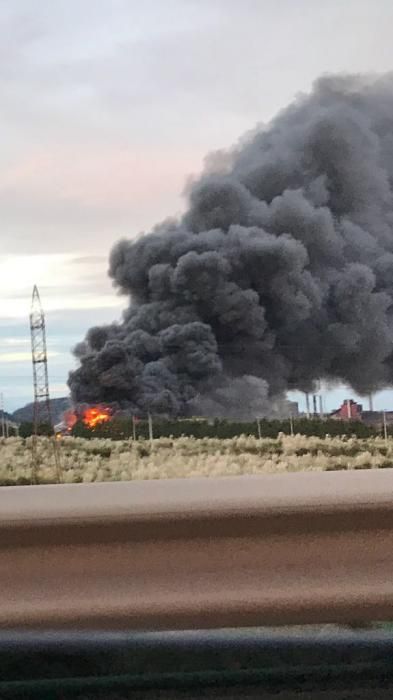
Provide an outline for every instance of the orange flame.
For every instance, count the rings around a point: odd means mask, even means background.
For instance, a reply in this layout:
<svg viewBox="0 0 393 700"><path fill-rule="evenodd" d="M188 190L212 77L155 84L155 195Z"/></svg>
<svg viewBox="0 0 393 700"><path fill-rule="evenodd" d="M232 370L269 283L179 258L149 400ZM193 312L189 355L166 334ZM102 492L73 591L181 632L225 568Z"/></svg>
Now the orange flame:
<svg viewBox="0 0 393 700"><path fill-rule="evenodd" d="M66 432L71 433L72 429L79 419L87 426L90 428L94 428L100 424L109 421L112 416L112 412L110 408L101 405L97 405L85 409L82 411L67 410L63 415L63 421L65 425Z"/></svg>
<svg viewBox="0 0 393 700"><path fill-rule="evenodd" d="M93 428L102 423L109 421L111 418L111 413L110 409L102 406L95 406L87 409L83 412L82 419L85 424L90 428Z"/></svg>
<svg viewBox="0 0 393 700"><path fill-rule="evenodd" d="M68 432L69 431L70 432L77 421L77 417L74 411L70 410L67 410L63 415L63 420L66 426Z"/></svg>

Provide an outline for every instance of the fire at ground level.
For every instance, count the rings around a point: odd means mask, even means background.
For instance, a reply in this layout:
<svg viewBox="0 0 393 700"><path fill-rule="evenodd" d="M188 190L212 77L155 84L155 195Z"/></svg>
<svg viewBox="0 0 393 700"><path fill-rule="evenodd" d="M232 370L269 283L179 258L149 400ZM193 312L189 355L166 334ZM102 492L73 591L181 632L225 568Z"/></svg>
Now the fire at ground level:
<svg viewBox="0 0 393 700"><path fill-rule="evenodd" d="M307 418L332 419L340 421L360 422L379 430L385 422L389 426L393 425L393 411L387 411L383 412L363 409L363 406L352 399L346 399L340 407L328 413L323 413L322 401L318 401L318 397L314 396L311 408L304 413L299 412L298 403L291 401L285 401L285 415L281 415L279 419L292 418ZM88 428L92 429L119 418L128 418L135 426L142 420L149 420L149 416L142 416L131 415L112 406L102 404L78 407L65 411L62 420L54 426L56 434L69 435L77 423L81 423ZM202 419L204 417L193 417L193 420Z"/></svg>

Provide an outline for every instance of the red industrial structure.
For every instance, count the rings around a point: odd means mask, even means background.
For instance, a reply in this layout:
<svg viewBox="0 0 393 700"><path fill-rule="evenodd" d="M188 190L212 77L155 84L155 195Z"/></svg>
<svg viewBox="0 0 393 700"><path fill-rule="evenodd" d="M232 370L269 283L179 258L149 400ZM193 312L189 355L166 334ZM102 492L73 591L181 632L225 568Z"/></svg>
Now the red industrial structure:
<svg viewBox="0 0 393 700"><path fill-rule="evenodd" d="M346 399L337 410L333 411L330 415L331 418L338 420L349 421L360 421L376 429L381 429L384 424L391 426L393 425L393 411L383 411L363 410L363 406L352 399Z"/></svg>
<svg viewBox="0 0 393 700"><path fill-rule="evenodd" d="M332 412L331 417L340 420L346 420L361 421L363 413L363 406L357 403L352 399L346 399L342 404L337 410Z"/></svg>

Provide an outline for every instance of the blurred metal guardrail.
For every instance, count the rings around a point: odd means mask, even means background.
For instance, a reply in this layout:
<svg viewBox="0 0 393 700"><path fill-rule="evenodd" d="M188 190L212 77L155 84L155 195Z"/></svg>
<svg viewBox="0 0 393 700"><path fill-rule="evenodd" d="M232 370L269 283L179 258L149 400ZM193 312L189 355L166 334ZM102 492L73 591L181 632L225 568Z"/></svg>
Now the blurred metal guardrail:
<svg viewBox="0 0 393 700"><path fill-rule="evenodd" d="M0 490L0 629L103 630L168 630L322 623L352 623L393 619L393 469L321 473L314 472L265 476L46 486L7 487Z"/></svg>

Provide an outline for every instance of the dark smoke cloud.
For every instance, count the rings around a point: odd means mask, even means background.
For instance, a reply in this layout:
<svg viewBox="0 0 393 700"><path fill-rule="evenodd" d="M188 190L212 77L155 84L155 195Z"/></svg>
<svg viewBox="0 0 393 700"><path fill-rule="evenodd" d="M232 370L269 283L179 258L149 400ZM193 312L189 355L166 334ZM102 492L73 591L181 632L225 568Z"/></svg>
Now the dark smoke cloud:
<svg viewBox="0 0 393 700"><path fill-rule="evenodd" d="M210 157L205 174L189 187L189 209L180 221L168 220L134 241L121 240L111 251L109 273L116 287L131 299L121 324L91 329L75 351L81 366L69 376L74 401L115 401L136 411L177 414L203 413L211 415L264 415L273 401L290 389L311 390L318 379L346 381L361 395L393 384L393 80L392 75L377 78L327 77L319 80L310 95L300 97L265 128L256 131L230 152Z"/></svg>

